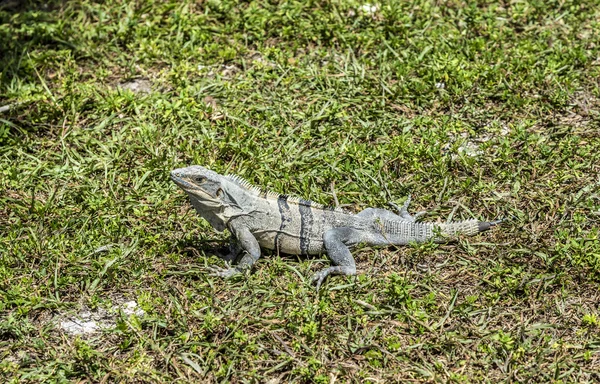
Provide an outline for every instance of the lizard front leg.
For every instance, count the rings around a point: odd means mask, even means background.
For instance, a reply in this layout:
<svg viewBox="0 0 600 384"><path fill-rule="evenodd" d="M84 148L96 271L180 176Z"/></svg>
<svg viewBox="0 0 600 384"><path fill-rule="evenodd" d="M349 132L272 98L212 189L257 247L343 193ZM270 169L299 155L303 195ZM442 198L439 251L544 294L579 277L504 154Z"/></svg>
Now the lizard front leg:
<svg viewBox="0 0 600 384"><path fill-rule="evenodd" d="M260 258L261 253L259 244L255 237L245 225L241 224L231 223L229 229L234 239L232 239L232 253L235 252L235 248L241 248L241 251L244 253L237 265L230 268L223 268L214 266L210 268L211 272L211 276L216 276L228 278L251 268L254 263Z"/></svg>
<svg viewBox="0 0 600 384"><path fill-rule="evenodd" d="M237 260L239 256L244 250L241 246L239 242L234 236L230 237L229 249L229 253L226 255L219 256L227 263L233 263Z"/></svg>

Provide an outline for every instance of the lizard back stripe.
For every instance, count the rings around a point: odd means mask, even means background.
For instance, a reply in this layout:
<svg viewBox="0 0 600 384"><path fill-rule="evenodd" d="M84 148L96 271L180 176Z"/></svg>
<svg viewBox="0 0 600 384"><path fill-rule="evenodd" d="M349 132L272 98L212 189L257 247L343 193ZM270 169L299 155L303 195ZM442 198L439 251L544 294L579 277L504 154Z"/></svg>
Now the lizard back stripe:
<svg viewBox="0 0 600 384"><path fill-rule="evenodd" d="M292 220L291 213L289 205L287 201L287 195L280 195L277 200L281 221L280 225L279 230L276 235L274 241L274 249L278 252L280 248L280 240L281 242L280 236L284 231L284 230L291 221Z"/></svg>
<svg viewBox="0 0 600 384"><path fill-rule="evenodd" d="M300 199L299 210L301 222L300 239L300 246L301 254L305 255L309 254L310 241L310 237L312 230L314 219L312 210L311 205L311 201Z"/></svg>

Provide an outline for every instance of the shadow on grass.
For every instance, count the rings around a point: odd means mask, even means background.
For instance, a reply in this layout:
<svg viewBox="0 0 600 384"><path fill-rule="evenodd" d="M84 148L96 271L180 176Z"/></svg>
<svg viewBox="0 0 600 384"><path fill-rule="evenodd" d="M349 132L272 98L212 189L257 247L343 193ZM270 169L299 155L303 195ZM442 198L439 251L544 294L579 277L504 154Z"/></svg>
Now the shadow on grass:
<svg viewBox="0 0 600 384"><path fill-rule="evenodd" d="M221 258L225 257L229 253L228 240L199 240L195 239L191 240L187 239L180 239L174 244L174 248L178 250L182 250L184 254L188 257L196 258L201 257L207 257L215 256Z"/></svg>
<svg viewBox="0 0 600 384"><path fill-rule="evenodd" d="M70 28L64 28L70 21L61 19L59 10L67 5L68 1L36 1L0 0L0 101L7 87L11 85L13 78L17 77L24 81L37 81L37 76L31 64L28 55L32 51L41 48L45 50L59 49L76 49L75 45L69 42L70 38L66 32Z"/></svg>
<svg viewBox="0 0 600 384"><path fill-rule="evenodd" d="M181 239L174 244L174 250L183 256L183 262L170 266L168 274L183 275L195 275L209 273L204 268L205 264L210 265L217 264L217 266L222 266L224 262L214 260L210 260L213 256L224 261L230 252L229 245L229 240L197 240ZM294 255L282 253L278 255L284 260L292 263L315 259L324 256L306 255ZM278 256L276 251L261 248L261 259L267 259ZM230 264L235 265L241 256Z"/></svg>
<svg viewBox="0 0 600 384"><path fill-rule="evenodd" d="M65 50L77 51L76 45L69 41L73 39L70 26L71 21L61 15L61 10L69 3L66 1L36 1L0 0L0 145L7 140L17 140L28 132L37 132L41 127L35 123L35 116L49 123L58 119L63 113L52 103L39 103L33 108L26 108L29 103L24 100L29 98L32 87L40 84L44 75L43 70L44 64L56 51Z"/></svg>

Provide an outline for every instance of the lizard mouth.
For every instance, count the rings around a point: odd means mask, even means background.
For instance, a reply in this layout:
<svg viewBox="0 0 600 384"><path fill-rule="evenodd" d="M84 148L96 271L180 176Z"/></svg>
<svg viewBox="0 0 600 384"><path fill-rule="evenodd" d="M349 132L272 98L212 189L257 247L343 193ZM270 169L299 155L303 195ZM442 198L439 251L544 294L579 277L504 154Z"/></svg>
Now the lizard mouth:
<svg viewBox="0 0 600 384"><path fill-rule="evenodd" d="M187 193L192 196L199 198L203 201L211 201L216 199L216 197L211 195L209 192L198 186L188 181L179 174L175 172L171 172L170 177L172 181Z"/></svg>
<svg viewBox="0 0 600 384"><path fill-rule="evenodd" d="M171 171L170 177L172 181L183 189L186 190L198 190L199 188L193 184L189 182L177 175L172 172Z"/></svg>

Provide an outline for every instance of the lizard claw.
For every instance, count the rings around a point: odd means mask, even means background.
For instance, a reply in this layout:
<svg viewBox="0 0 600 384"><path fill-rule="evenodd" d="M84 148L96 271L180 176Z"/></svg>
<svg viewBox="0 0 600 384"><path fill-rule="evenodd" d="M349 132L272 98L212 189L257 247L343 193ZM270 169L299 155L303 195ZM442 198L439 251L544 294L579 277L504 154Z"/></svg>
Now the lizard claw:
<svg viewBox="0 0 600 384"><path fill-rule="evenodd" d="M404 206L401 207L396 204L396 203L389 201L387 204L392 207L399 213L401 213L404 207Z"/></svg>
<svg viewBox="0 0 600 384"><path fill-rule="evenodd" d="M402 206L398 206L396 203L392 202L388 202L388 205L392 206L398 213L401 216L409 215L408 211L408 207L410 204L411 200L411 196L410 193L407 197L406 201L404 202Z"/></svg>
<svg viewBox="0 0 600 384"><path fill-rule="evenodd" d="M241 273L239 270L233 267L228 268L224 268L217 266L208 266L207 269L212 273L209 273L209 276L213 276L226 278L230 278L236 275Z"/></svg>
<svg viewBox="0 0 600 384"><path fill-rule="evenodd" d="M408 211L408 206L410 205L411 199L411 195L409 194L406 200L402 206L398 206L398 205L392 202L388 202L388 204L396 209L399 215L400 216L404 219L411 222L415 222L418 218L426 214L428 212L424 211L421 211L417 213L413 216Z"/></svg>
<svg viewBox="0 0 600 384"><path fill-rule="evenodd" d="M318 272L314 274L311 280L311 284L317 285L316 286L317 293L319 291L322 284L329 274L326 269Z"/></svg>

